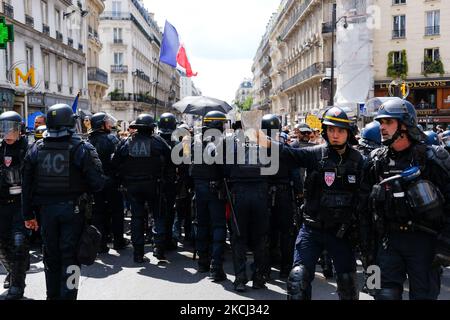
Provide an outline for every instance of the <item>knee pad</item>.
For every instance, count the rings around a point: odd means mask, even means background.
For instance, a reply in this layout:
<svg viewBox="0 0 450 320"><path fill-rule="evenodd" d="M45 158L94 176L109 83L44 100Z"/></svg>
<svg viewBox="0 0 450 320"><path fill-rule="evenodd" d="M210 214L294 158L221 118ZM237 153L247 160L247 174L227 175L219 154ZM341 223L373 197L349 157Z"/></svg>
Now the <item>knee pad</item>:
<svg viewBox="0 0 450 320"><path fill-rule="evenodd" d="M293 268L290 273L288 278L287 285L287 300L310 300L311 298L309 291L310 282L310 275L305 266L303 265L298 265Z"/></svg>
<svg viewBox="0 0 450 320"><path fill-rule="evenodd" d="M337 274L336 277L338 295L340 300L358 300L359 298L359 292L358 292L356 284L357 284L356 273L352 272L352 273Z"/></svg>
<svg viewBox="0 0 450 320"><path fill-rule="evenodd" d="M402 291L404 291L400 288L399 287L395 288L384 288L377 290L376 291L375 296L375 300L402 300Z"/></svg>

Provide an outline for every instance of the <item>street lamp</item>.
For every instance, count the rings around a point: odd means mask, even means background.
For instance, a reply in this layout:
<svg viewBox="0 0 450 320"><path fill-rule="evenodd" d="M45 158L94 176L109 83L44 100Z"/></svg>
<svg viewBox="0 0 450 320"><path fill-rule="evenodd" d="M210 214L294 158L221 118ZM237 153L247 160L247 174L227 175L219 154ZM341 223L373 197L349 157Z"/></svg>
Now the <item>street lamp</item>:
<svg viewBox="0 0 450 320"><path fill-rule="evenodd" d="M331 45L331 81L330 96L330 100L329 105L332 106L334 105L334 36L336 25L343 19L344 19L344 23L343 27L346 29L348 28L347 17L348 16L344 16L340 17L337 21L336 12L336 4L333 4L332 21L332 31L331 40L332 44Z"/></svg>

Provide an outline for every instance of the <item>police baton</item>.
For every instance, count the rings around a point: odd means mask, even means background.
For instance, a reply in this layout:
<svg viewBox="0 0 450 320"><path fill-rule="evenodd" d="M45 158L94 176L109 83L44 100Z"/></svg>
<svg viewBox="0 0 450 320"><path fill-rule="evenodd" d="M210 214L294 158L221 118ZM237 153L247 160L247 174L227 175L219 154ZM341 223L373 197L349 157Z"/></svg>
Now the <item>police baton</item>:
<svg viewBox="0 0 450 320"><path fill-rule="evenodd" d="M232 201L231 196L226 179L225 177L224 179L224 183L228 200L230 204L231 212L232 217L234 225L235 225L236 229L237 236L240 237L240 232L236 217L234 209L234 205Z"/></svg>

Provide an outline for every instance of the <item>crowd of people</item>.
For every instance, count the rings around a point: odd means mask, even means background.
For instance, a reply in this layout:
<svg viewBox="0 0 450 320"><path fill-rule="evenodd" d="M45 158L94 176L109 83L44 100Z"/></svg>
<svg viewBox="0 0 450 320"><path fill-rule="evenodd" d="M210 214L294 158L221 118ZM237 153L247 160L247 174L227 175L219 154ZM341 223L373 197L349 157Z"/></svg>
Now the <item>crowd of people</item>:
<svg viewBox="0 0 450 320"><path fill-rule="evenodd" d="M140 114L127 131L116 132L117 121L112 115L102 112L94 114L89 120L89 133L85 138L75 132L76 117L69 106L60 104L49 107L46 116L36 119L33 141L29 142L24 132L20 115L11 111L0 114L0 260L8 273L3 286L8 289L7 299L21 299L24 294L26 272L29 267L30 241L42 241L47 293L47 299L77 299L77 288L66 285L73 266L81 267L79 244L86 226L93 224L101 236L98 253L107 255L110 250L133 250L133 261L137 264L148 263L144 245L153 244L153 257L165 262L167 251L177 250L180 242L192 247L194 257L198 257L198 273L208 273L214 283L226 280L223 263L229 237L235 275L234 290L244 292L250 279L254 289L265 289L267 281L274 277L273 267L279 270L278 276L287 282L287 299L310 300L316 265L320 260L325 277L335 277L340 300L353 300L359 298L359 285L356 280L356 258L362 259L364 269L376 264L381 270L381 288L366 290L377 299L401 299L406 276L410 283L409 299L438 299L442 267L450 265L450 132L425 132L418 126L415 108L406 100L392 98L380 107L374 121L359 132L353 120L340 108L332 107L323 114L321 128L312 128L302 122L292 128L282 127L279 117L270 114L264 116L255 140L246 135L239 122L233 124L233 130L226 130L227 115L213 110L203 117L203 126L195 129L177 121L175 115L166 112L157 121L149 114ZM275 173L262 174L269 166L263 156L265 150L279 166ZM130 241L124 229L124 217L131 214ZM251 278L247 274L247 251L252 251ZM205 156L215 161L197 161L198 154ZM232 159L227 159L224 150L231 150Z"/></svg>

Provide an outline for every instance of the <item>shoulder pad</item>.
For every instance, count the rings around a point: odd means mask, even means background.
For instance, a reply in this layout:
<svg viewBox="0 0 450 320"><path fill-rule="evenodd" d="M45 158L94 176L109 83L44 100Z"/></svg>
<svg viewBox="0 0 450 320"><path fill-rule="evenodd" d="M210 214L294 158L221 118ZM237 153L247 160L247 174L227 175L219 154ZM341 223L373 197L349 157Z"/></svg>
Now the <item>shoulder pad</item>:
<svg viewBox="0 0 450 320"><path fill-rule="evenodd" d="M108 134L107 136L108 140L115 144L116 146L120 141L116 136L112 134Z"/></svg>
<svg viewBox="0 0 450 320"><path fill-rule="evenodd" d="M450 178L450 154L443 147L439 146L433 146L427 146L427 159L432 161L445 171Z"/></svg>

